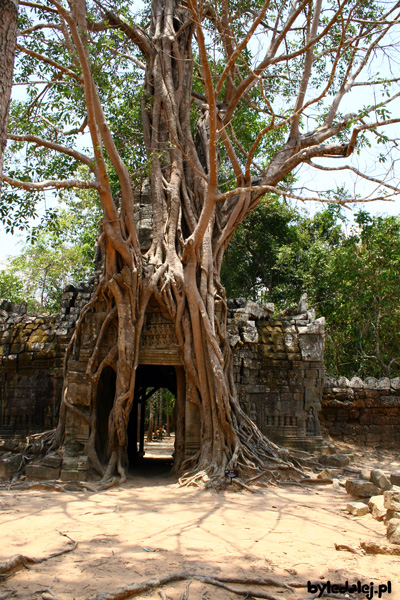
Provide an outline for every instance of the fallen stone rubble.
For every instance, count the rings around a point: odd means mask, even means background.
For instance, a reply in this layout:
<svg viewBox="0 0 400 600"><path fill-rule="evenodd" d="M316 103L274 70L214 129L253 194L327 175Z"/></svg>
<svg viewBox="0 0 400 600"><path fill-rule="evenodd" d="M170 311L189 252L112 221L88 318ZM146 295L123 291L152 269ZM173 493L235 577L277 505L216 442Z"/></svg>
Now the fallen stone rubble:
<svg viewBox="0 0 400 600"><path fill-rule="evenodd" d="M393 544L400 545L400 485L400 474L392 474L388 477L383 471L376 469L369 473L364 471L361 475L362 479L348 479L345 484L346 492L358 500L348 502L346 506L347 512L353 516L360 517L369 514L376 520L384 522L386 526L386 536L389 542Z"/></svg>

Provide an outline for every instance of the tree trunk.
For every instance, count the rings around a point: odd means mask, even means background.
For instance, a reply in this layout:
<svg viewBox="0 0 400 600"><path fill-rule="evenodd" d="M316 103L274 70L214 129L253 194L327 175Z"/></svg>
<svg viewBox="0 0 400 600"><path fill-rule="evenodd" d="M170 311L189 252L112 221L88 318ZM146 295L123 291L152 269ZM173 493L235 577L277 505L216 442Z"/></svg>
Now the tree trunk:
<svg viewBox="0 0 400 600"><path fill-rule="evenodd" d="M149 424L147 434L147 439L148 443L153 441L154 421L154 400L152 395L149 400Z"/></svg>
<svg viewBox="0 0 400 600"><path fill-rule="evenodd" d="M0 195L1 192L3 160L6 143L7 125L13 74L14 57L18 16L18 0L0 0Z"/></svg>
<svg viewBox="0 0 400 600"><path fill-rule="evenodd" d="M167 403L166 411L167 409L166 418L166 434L169 439L170 436L170 417L169 413L170 409L170 399L169 394L167 394L166 405Z"/></svg>
<svg viewBox="0 0 400 600"><path fill-rule="evenodd" d="M111 364L116 372L116 394L109 420L110 461L103 476L106 481L117 469L123 480L126 462L127 430L133 399L141 333L149 300L153 298L173 322L185 373L186 402L193 402L199 409L201 434L200 451L184 462L181 444L176 452L176 469L187 472L181 481L187 484L211 478L224 480L225 469L234 469L244 478L258 477L263 469L284 465L277 447L266 440L240 407L234 382L232 358L227 331L227 304L220 276L222 257L228 241L249 207L250 195L246 193L222 203L216 204L218 162L217 125L209 106L202 104L196 134L192 129L191 119L193 66L192 39L195 23L192 13L176 0L153 0L151 23L152 50L148 55L142 111L145 145L151 168L150 180L153 218L152 245L143 257L140 252L133 223L133 204L130 199L131 188L127 185L121 165L116 161L116 167L121 169L121 211L119 216L112 212L107 194L100 191L105 214L102 244L105 248L104 274L94 298L85 310L89 312L100 298L105 302L107 315L102 326L87 370L95 388L104 367ZM98 357L102 341L111 325L117 328L117 344L101 362ZM95 418L80 414L89 424L91 432L87 450L93 464L99 466L94 447ZM80 330L85 320L85 311L80 317L70 349L71 356L79 354ZM64 416L60 420L58 439L62 437L66 410L78 411L68 401L64 392ZM178 407L176 436L183 421L184 402ZM151 398L148 440L152 438L153 402Z"/></svg>

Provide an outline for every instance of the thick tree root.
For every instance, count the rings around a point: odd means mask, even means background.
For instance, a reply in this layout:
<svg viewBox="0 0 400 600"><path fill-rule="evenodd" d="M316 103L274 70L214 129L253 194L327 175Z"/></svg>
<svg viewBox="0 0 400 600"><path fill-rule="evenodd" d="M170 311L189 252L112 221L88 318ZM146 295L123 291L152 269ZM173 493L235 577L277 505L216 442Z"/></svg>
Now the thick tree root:
<svg viewBox="0 0 400 600"><path fill-rule="evenodd" d="M248 588L244 589L232 586L231 584L266 586L274 586L282 588L289 591L294 592L293 587L273 578L263 578L213 577L183 572L151 579L141 583L133 583L110 592L100 593L95 596L86 600L124 600L128 598L132 598L168 584L180 581L188 580L188 583L179 600L187 600L189 596L189 588L191 580L195 580L202 583L225 589L230 592L241 596L259 598L269 600L280 600L277 596L261 589L252 589ZM161 591L160 595L163 599L166 595Z"/></svg>
<svg viewBox="0 0 400 600"><path fill-rule="evenodd" d="M363 552L349 545L345 544L337 544L335 543L334 545L336 550L341 551L347 551L354 554L361 556L363 556Z"/></svg>
<svg viewBox="0 0 400 600"><path fill-rule="evenodd" d="M60 534L69 539L71 546L63 550L53 553L46 557L36 558L29 557L19 554L12 557L7 561L0 564L0 579L7 578L11 576L20 569L29 568L29 565L39 564L67 553L69 553L75 550L78 544L66 534L60 532Z"/></svg>
<svg viewBox="0 0 400 600"><path fill-rule="evenodd" d="M0 595L0 600L5 600L11 597L16 594L16 593L15 589L14 591L7 591L1 594Z"/></svg>

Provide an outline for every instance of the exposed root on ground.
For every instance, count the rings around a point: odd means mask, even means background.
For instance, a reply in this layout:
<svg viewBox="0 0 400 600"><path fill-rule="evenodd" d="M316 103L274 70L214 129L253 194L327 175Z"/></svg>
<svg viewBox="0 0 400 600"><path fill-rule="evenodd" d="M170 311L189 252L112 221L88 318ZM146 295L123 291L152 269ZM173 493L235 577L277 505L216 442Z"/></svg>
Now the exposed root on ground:
<svg viewBox="0 0 400 600"><path fill-rule="evenodd" d="M16 593L16 591L14 590L12 591L7 591L1 594L0 595L0 600L5 600L15 595Z"/></svg>
<svg viewBox="0 0 400 600"><path fill-rule="evenodd" d="M349 545L345 544L336 544L335 542L334 546L337 551L347 551L354 554L361 556L363 555L363 552Z"/></svg>
<svg viewBox="0 0 400 600"><path fill-rule="evenodd" d="M239 588L232 584L247 586L277 587L289 591L293 593L295 588L275 578L261 578L205 576L183 572L150 579L144 582L129 584L110 592L100 593L93 597L86 600L122 600L135 597L150 591L175 582L188 580L187 586L180 596L179 600L188 600L189 596L189 587L192 580L198 581L204 584L222 588L232 593L245 597L259 598L269 600L279 600L279 597L265 590L256 588ZM160 594L161 598L165 598L166 596L161 589Z"/></svg>
<svg viewBox="0 0 400 600"><path fill-rule="evenodd" d="M69 538L70 547L60 551L53 553L46 557L36 558L26 556L19 554L12 557L7 561L0 564L0 579L4 579L9 577L22 568L29 568L29 565L39 564L67 553L73 552L77 546L77 542L73 541L67 534L59 532L62 536Z"/></svg>

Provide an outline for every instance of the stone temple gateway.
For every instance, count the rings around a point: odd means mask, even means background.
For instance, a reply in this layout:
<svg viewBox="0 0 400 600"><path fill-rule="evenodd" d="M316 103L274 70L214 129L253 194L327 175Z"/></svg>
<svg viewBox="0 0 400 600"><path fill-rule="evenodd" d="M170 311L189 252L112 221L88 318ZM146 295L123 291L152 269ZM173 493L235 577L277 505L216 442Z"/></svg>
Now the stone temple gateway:
<svg viewBox="0 0 400 600"><path fill-rule="evenodd" d="M303 303L300 313L273 318L271 304L264 307L243 299L229 302L228 330L233 353L235 378L241 406L269 438L283 445L310 450L317 448L322 441L318 416L324 379L323 355L324 347L324 319L315 320L314 313ZM63 296L61 314L56 316L33 316L25 314L25 307L2 301L0 308L0 438L18 437L22 439L27 435L56 427L62 391L64 356L80 311L90 298L96 283L96 276L79 288L68 287ZM185 378L172 322L160 312L156 303L150 302L141 342L134 401L128 430L129 442L128 452L131 462L143 451L145 401L160 387L169 389L177 400L179 420L176 424L176 444L188 458L198 450L200 441L200 422L197 407L186 399ZM99 301L94 312L86 318L79 356L70 357L68 363L68 401L74 406L74 411L68 411L63 460L53 459L46 467L31 465L31 476L61 477L66 480L86 478L89 466L84 451L90 433L89 408L95 406L97 423L96 432L96 450L101 460L106 460L107 422L115 392L115 372L108 366L102 372L96 396L92 398L92 383L87 373L88 361L93 352L94 341L104 318L104 308ZM112 344L114 331L110 329L96 359L102 361Z"/></svg>
<svg viewBox="0 0 400 600"><path fill-rule="evenodd" d="M233 354L235 379L242 408L270 439L284 445L310 450L319 446L322 441L318 414L321 408L321 397L324 379L324 319L317 319L305 300L301 300L297 311L273 318L273 305L260 306L244 299L228 301L228 330ZM98 246L95 259L96 273L79 287L68 286L63 295L60 315L34 316L26 314L26 307L0 300L0 438L19 438L55 427L58 420L63 384L63 364L76 322L83 308L93 296L102 268L102 254ZM92 311L86 314L77 357L68 355L66 374L68 384L66 400L72 408L67 413L63 457L45 458L45 465L30 465L31 476L61 477L66 480L83 479L88 475L88 459L84 451L91 432L96 431L95 448L101 461L107 462L107 424L114 397L116 376L112 367L105 364L98 381L93 379L89 362L93 354L97 337L107 312L104 300L97 298ZM173 324L154 301L150 300L141 337L134 399L128 427L128 458L132 462L143 453L145 404L148 398L160 388L166 388L176 397L175 451L186 458L195 455L200 443L200 420L198 408L186 397L185 376ZM135 216L141 248L144 253L151 247L152 209L149 187L145 182L137 198ZM117 330L110 326L96 353L95 362L106 361L108 353L115 343ZM91 420L94 414L96 419L95 428Z"/></svg>

